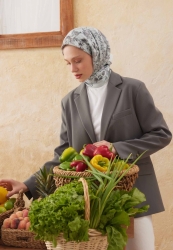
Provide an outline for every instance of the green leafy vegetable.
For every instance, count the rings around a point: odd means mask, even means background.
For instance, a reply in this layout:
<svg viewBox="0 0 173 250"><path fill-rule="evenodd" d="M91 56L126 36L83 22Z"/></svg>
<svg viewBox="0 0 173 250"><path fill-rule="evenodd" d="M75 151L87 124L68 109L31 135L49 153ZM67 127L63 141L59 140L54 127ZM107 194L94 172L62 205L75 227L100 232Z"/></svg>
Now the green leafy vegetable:
<svg viewBox="0 0 173 250"><path fill-rule="evenodd" d="M108 226L107 229L108 244L109 243L107 250L121 250L123 249L122 245L125 246L126 244L127 238L125 234L125 229L121 228L120 231L115 228L116 227Z"/></svg>
<svg viewBox="0 0 173 250"><path fill-rule="evenodd" d="M89 161L83 156L90 169L91 170L87 170L92 173L98 183L96 186L92 181L92 186L96 193L96 199L91 200L90 228L96 229L104 234L108 233L107 234L108 240L108 250L122 250L127 242L127 234L126 230L130 222L130 216L134 216L138 213L145 212L147 211L149 206L144 206L140 208L135 207L145 201L146 201L144 194L140 192L137 188L132 189L130 192L126 191L116 190L115 189L119 182L123 177L134 165L138 160L145 152L144 152L131 164L124 171L124 165L126 165L131 155L124 161L112 170L112 165L115 164L118 159L114 158L114 159L109 165L107 172L103 173L92 167Z"/></svg>
<svg viewBox="0 0 173 250"><path fill-rule="evenodd" d="M54 194L52 194L40 200L34 200L30 208L29 215L31 226L30 230L36 233L38 239L40 239L53 242L54 245L56 245L56 239L59 234L62 233L64 234L64 238L68 241L88 241L88 235L89 221L86 221L84 217L85 204L84 203L84 192L83 187L81 182L74 181L57 189ZM91 193L90 199L92 199L93 194L89 184L89 193Z"/></svg>
<svg viewBox="0 0 173 250"><path fill-rule="evenodd" d="M104 235L107 235L108 242L108 246L107 250L122 250L127 242L127 228L130 223L130 217L134 217L136 214L146 212L149 206L142 206L142 202L146 201L145 195L136 188L134 188L130 191L118 190L115 189L122 178L145 152L123 171L122 171L130 156L123 163L118 165L118 167L112 169L112 164L116 163L116 158L109 164L107 172L103 173L92 167L92 166L86 157L82 155L83 158L89 167L88 172L92 172L92 177L90 177L88 181L90 200L90 222L84 219L85 210L84 193L82 182L75 181L58 188L54 193L39 201L37 200L32 203L29 214L29 218L31 223L31 231L35 232L38 239L54 242L53 243L55 247L57 243L57 238L62 232L64 237L68 241L89 241L88 232L89 228L95 229L99 231Z"/></svg>
<svg viewBox="0 0 173 250"><path fill-rule="evenodd" d="M108 244L108 250L122 250L126 244L127 242L127 234L126 230L130 223L130 217L134 216L139 213L147 211L149 207L148 205L140 207L141 203L145 201L146 201L145 196L136 188L134 188L130 191L116 190L113 190L110 196L107 201L107 203L100 218L100 221L97 227L97 230L102 232L103 234L107 233L109 246ZM133 206L137 206L138 204L138 208Z"/></svg>

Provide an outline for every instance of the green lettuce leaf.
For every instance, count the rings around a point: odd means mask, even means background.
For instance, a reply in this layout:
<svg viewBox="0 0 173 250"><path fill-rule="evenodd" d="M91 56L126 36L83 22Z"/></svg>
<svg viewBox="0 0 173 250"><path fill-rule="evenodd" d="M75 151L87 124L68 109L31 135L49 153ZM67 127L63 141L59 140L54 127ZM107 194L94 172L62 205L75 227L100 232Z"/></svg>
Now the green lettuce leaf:
<svg viewBox="0 0 173 250"><path fill-rule="evenodd" d="M111 226L107 226L106 229L108 242L108 246L107 250L121 250L125 247L126 243L126 239L125 241L124 236L117 228ZM123 232L123 229L122 230Z"/></svg>

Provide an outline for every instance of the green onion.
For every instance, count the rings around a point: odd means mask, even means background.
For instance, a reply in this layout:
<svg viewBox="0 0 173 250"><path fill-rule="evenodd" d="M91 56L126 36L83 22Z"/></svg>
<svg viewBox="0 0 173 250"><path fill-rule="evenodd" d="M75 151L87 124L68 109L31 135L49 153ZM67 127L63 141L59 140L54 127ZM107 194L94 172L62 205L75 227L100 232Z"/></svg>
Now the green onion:
<svg viewBox="0 0 173 250"><path fill-rule="evenodd" d="M126 170L123 171L125 165L131 157L131 153L125 161L116 168L115 168L111 171L113 164L119 160L120 159L116 158L111 162L111 160L107 170L108 171L103 173L93 167L85 156L83 154L82 156L85 161L89 167L91 169L87 171L90 172L98 182L98 185L94 183L94 181L91 183L95 191L96 189L96 199L91 200L91 205L90 224L90 228L96 229L98 226L103 212L106 206L108 198L109 198L112 192L116 187L121 180L135 164L142 156L146 151L145 151L131 164L129 166Z"/></svg>

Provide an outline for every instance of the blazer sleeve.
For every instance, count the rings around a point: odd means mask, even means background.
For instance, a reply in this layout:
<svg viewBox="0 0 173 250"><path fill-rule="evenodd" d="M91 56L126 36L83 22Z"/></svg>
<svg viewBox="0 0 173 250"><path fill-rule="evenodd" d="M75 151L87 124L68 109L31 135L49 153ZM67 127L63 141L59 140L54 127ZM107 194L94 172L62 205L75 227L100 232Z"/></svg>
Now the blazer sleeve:
<svg viewBox="0 0 173 250"><path fill-rule="evenodd" d="M147 157L161 149L170 143L172 135L165 121L161 112L157 108L154 103L153 99L151 95L147 89L144 83L141 82L135 97L134 108L139 124L143 134L140 138L136 138L124 141L120 141L113 143L113 144L121 158L124 159L128 157L131 152L132 155L131 159L135 159L142 153L147 150L147 152L141 157L143 158Z"/></svg>
<svg viewBox="0 0 173 250"><path fill-rule="evenodd" d="M62 120L60 136L60 146L56 147L54 151L54 158L50 161L46 162L42 167L43 169L44 165L48 171L52 166L55 166L59 165L59 158L65 148L69 147L68 138L67 134L66 121L65 110L62 104ZM30 200L33 196L33 199L35 199L39 198L38 194L36 190L36 179L35 175L37 172L38 174L40 170L39 170L28 178L28 179L24 181L24 184L27 186L29 191L28 190L25 194Z"/></svg>

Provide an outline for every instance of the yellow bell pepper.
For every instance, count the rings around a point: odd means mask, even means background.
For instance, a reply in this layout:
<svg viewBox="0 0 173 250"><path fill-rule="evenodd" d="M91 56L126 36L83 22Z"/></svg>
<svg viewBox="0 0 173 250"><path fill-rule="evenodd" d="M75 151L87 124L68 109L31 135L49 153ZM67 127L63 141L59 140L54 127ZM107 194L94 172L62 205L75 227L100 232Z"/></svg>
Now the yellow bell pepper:
<svg viewBox="0 0 173 250"><path fill-rule="evenodd" d="M102 172L106 172L108 168L109 164L109 159L100 155L95 155L91 160L90 162L93 167Z"/></svg>
<svg viewBox="0 0 173 250"><path fill-rule="evenodd" d="M125 162L124 160L120 160L116 162L115 162L112 167L114 168L115 167L119 169L122 168L122 170L124 170L128 168L129 168L130 164L126 163Z"/></svg>
<svg viewBox="0 0 173 250"><path fill-rule="evenodd" d="M79 154L82 155L84 150L83 148L82 151L81 149Z"/></svg>

